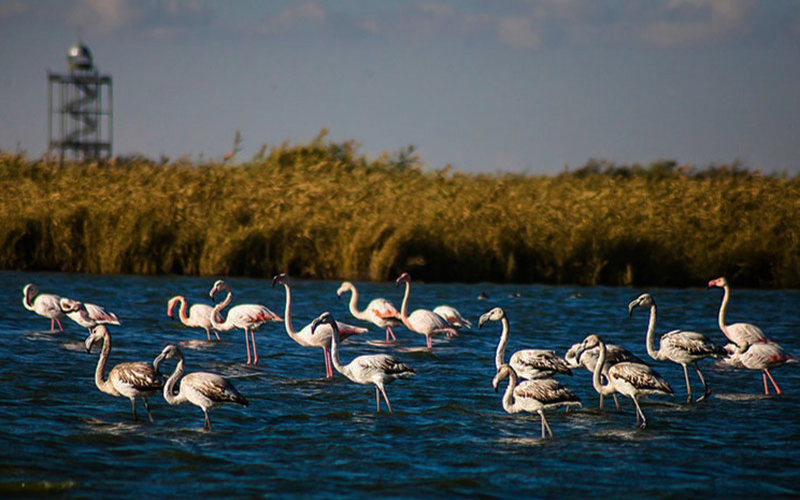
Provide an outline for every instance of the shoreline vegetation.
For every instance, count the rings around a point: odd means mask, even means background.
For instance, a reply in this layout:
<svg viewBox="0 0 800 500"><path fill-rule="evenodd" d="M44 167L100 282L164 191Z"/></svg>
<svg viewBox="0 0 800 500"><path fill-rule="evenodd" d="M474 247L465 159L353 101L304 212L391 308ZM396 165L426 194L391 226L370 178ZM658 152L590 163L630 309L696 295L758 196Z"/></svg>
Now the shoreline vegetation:
<svg viewBox="0 0 800 500"><path fill-rule="evenodd" d="M384 281L406 271L419 280L466 282L484 281L554 284L663 286L702 286L711 278L724 275L738 286L800 288L800 176L764 175L733 164L698 169L668 161L627 167L591 160L583 167L556 175L458 173L448 168L427 170L411 148L373 158L361 154L356 141L330 142L324 130L310 142L264 148L249 161L233 165L226 161L152 160L138 156L99 162L61 162L52 158L28 159L24 154L0 152L0 243L0 269L125 274L233 275L268 278L282 271L301 278Z"/></svg>

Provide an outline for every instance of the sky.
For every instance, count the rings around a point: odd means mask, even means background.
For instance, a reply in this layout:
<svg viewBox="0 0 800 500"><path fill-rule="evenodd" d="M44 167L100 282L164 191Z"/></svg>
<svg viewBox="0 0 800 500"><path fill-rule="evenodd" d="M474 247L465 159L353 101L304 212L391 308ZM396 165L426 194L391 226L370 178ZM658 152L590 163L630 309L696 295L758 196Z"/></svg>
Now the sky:
<svg viewBox="0 0 800 500"><path fill-rule="evenodd" d="M591 159L626 164L670 160L699 167L733 163L770 173L800 174L800 2L793 0L437 0L423 1L319 0L315 1L197 0L0 0L0 149L38 157L47 150L47 72L66 72L67 48L81 40L92 52L99 72L113 76L113 154L202 160L219 159L232 149L237 129L242 139L236 160L247 161L264 145L307 142L326 127L333 141L356 140L368 157L414 147L427 168L468 172L550 174L580 167Z"/></svg>

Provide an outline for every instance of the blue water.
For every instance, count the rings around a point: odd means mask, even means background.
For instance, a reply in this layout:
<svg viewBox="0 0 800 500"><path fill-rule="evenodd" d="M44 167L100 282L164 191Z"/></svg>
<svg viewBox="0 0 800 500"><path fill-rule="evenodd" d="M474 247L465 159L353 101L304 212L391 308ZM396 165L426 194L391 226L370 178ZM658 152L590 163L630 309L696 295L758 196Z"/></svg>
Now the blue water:
<svg viewBox="0 0 800 500"><path fill-rule="evenodd" d="M399 327L396 348L367 345L366 339L382 340L385 334L374 326L366 337L348 341L341 351L344 363L363 353L391 352L417 370L415 379L397 381L386 388L395 412L376 414L374 388L352 384L337 373L332 381L325 380L321 351L299 347L285 333L282 324L270 324L258 331L260 363L256 368L245 366L244 335L239 331L223 334L223 342L207 344L204 331L187 329L164 314L168 298L184 293L191 302L206 301L212 278L110 276L1 272L0 287L0 497L48 493L63 497L240 496L340 498L423 498L682 497L701 494L713 497L800 497L800 372L795 365L773 370L783 396L764 396L760 372L723 370L707 360L702 366L713 393L707 402L686 406L682 368L672 363L652 363L674 388L677 396L647 399L643 406L649 424L646 430L636 428L632 402L622 397L623 411L598 410L589 372L582 370L560 380L582 398L584 409L548 415L556 439L541 441L538 415L506 415L492 386L493 356L500 329L499 323L463 332L458 338L436 340L432 352L410 352L406 349L424 346L425 338ZM88 355L81 345L87 332L67 319L64 334L48 334L49 321L22 308L22 288L27 282L35 282L41 290L104 305L119 316L123 325L111 328L113 347L109 367L121 361L152 360L166 343L181 343L188 370L215 371L229 377L250 402L249 408L227 406L212 410L213 432L204 432L202 411L191 405L169 407L159 395L150 401L156 422L132 422L129 401L99 393L92 380L98 351ZM512 329L509 353L522 347L551 348L560 353L592 332L645 358L647 311L638 310L628 319L626 304L645 290L626 288L591 288L478 284L426 284L412 283L411 309L449 303L476 324L478 316L497 304L507 309ZM800 292L734 289L728 320L754 322L791 352L800 353ZM649 290L659 303L659 332L680 328L698 330L724 343L715 321L722 290L707 290L699 288ZM299 328L327 309L342 321L358 324L335 294L339 282L293 280L295 326ZM258 302L283 315L284 292L265 280L231 279L236 303ZM382 296L400 305L402 290L389 283L359 285L363 300ZM703 389L692 373L696 395ZM491 298L476 300L482 290Z"/></svg>

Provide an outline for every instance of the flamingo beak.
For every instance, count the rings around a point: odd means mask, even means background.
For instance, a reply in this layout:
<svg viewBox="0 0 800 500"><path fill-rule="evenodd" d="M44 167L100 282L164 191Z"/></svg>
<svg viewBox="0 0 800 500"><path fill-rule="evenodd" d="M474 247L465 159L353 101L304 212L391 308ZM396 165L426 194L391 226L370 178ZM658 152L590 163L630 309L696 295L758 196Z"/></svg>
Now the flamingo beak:
<svg viewBox="0 0 800 500"><path fill-rule="evenodd" d="M159 374L159 368L165 357L163 353L162 353L154 359L153 364L154 371L158 374Z"/></svg>

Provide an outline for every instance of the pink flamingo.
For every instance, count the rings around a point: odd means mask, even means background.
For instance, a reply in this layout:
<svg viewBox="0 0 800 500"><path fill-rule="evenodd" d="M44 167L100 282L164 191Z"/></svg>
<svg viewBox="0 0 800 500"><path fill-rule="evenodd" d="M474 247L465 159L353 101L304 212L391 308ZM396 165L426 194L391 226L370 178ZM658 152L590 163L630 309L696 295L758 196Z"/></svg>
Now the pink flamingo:
<svg viewBox="0 0 800 500"><path fill-rule="evenodd" d="M35 284L27 284L23 290L23 305L26 309L44 317L51 319L51 331L55 331L55 325L58 324L59 331L63 331L63 327L60 321L65 315L59 304L61 297L57 295L40 293Z"/></svg>
<svg viewBox="0 0 800 500"><path fill-rule="evenodd" d="M445 334L449 337L458 335L455 329L440 316L429 310L421 309L417 309L408 315L408 301L410 293L410 283L411 279L409 273L404 273L395 281L398 287L405 282L405 292L401 307L401 318L405 327L412 331L426 336L427 344L428 349L432 348L432 336L439 334Z"/></svg>
<svg viewBox="0 0 800 500"><path fill-rule="evenodd" d="M251 304L238 305L230 309L224 322L221 315L221 310L228 306L232 299L232 291L229 285L222 280L217 280L208 294L213 299L219 291L227 291L227 295L224 301L214 307L210 318L213 327L220 331L228 331L239 328L244 330L247 349L247 364L251 364L250 344L252 340L253 354L252 364L258 364L258 356L254 332L264 324L274 321L281 321L280 317L263 305Z"/></svg>
<svg viewBox="0 0 800 500"><path fill-rule="evenodd" d="M178 312L181 323L187 327L196 328L202 328L206 331L208 340L211 341L211 331L213 330L217 340L220 340L219 334L213 327L211 321L211 317L213 310L213 306L198 303L188 307L185 297L180 294L171 298L168 302L167 315L172 318L174 309L176 304L180 304ZM188 316L187 313L187 306L188 308Z"/></svg>
<svg viewBox="0 0 800 500"><path fill-rule="evenodd" d="M273 277L273 287L279 283L284 286L286 293L285 313L284 317L285 327L288 335L296 342L302 346L307 347L322 348L323 350L326 373L326 378L333 378L333 371L330 348L332 340L333 330L330 325L326 324L322 325L317 329L316 334L313 334L311 324L306 325L298 333L292 325L291 308L291 288L286 274L282 273ZM337 322L341 340L353 335L366 333L368 330L364 328Z"/></svg>
<svg viewBox="0 0 800 500"><path fill-rule="evenodd" d="M720 328L724 335L732 342L740 346L746 343L755 343L769 340L760 328L755 325L747 323L738 323L727 325L725 321L725 317L730 297L730 287L727 281L723 276L714 280L709 281L708 288L719 287L724 289L724 295L719 309L718 322Z"/></svg>
<svg viewBox="0 0 800 500"><path fill-rule="evenodd" d="M470 330L472 326L471 322L464 318L456 308L446 305L441 305L434 308L433 312L444 318L450 325L456 329L466 328Z"/></svg>
<svg viewBox="0 0 800 500"><path fill-rule="evenodd" d="M89 303L85 303L67 298L60 298L59 305L62 310L71 320L90 331L96 326L103 324L120 325L119 319L114 313L106 311L103 307Z"/></svg>
<svg viewBox="0 0 800 500"><path fill-rule="evenodd" d="M399 311L387 300L383 298L378 298L371 300L364 311L359 311L357 307L359 296L357 289L350 281L344 281L337 291L337 297L341 297L344 293L348 292L352 293L349 303L349 311L355 318L372 323L386 330L386 341L388 344L397 340L391 328L403 325Z"/></svg>
<svg viewBox="0 0 800 500"><path fill-rule="evenodd" d="M721 361L726 364L735 368L743 368L762 371L765 394L769 394L767 379L768 376L778 395L782 394L780 389L769 372L769 368L776 368L785 364L794 363L798 363L798 360L793 356L786 353L781 346L774 342L767 341L750 344L746 342L739 346L735 344L727 344L724 349L729 355Z"/></svg>

